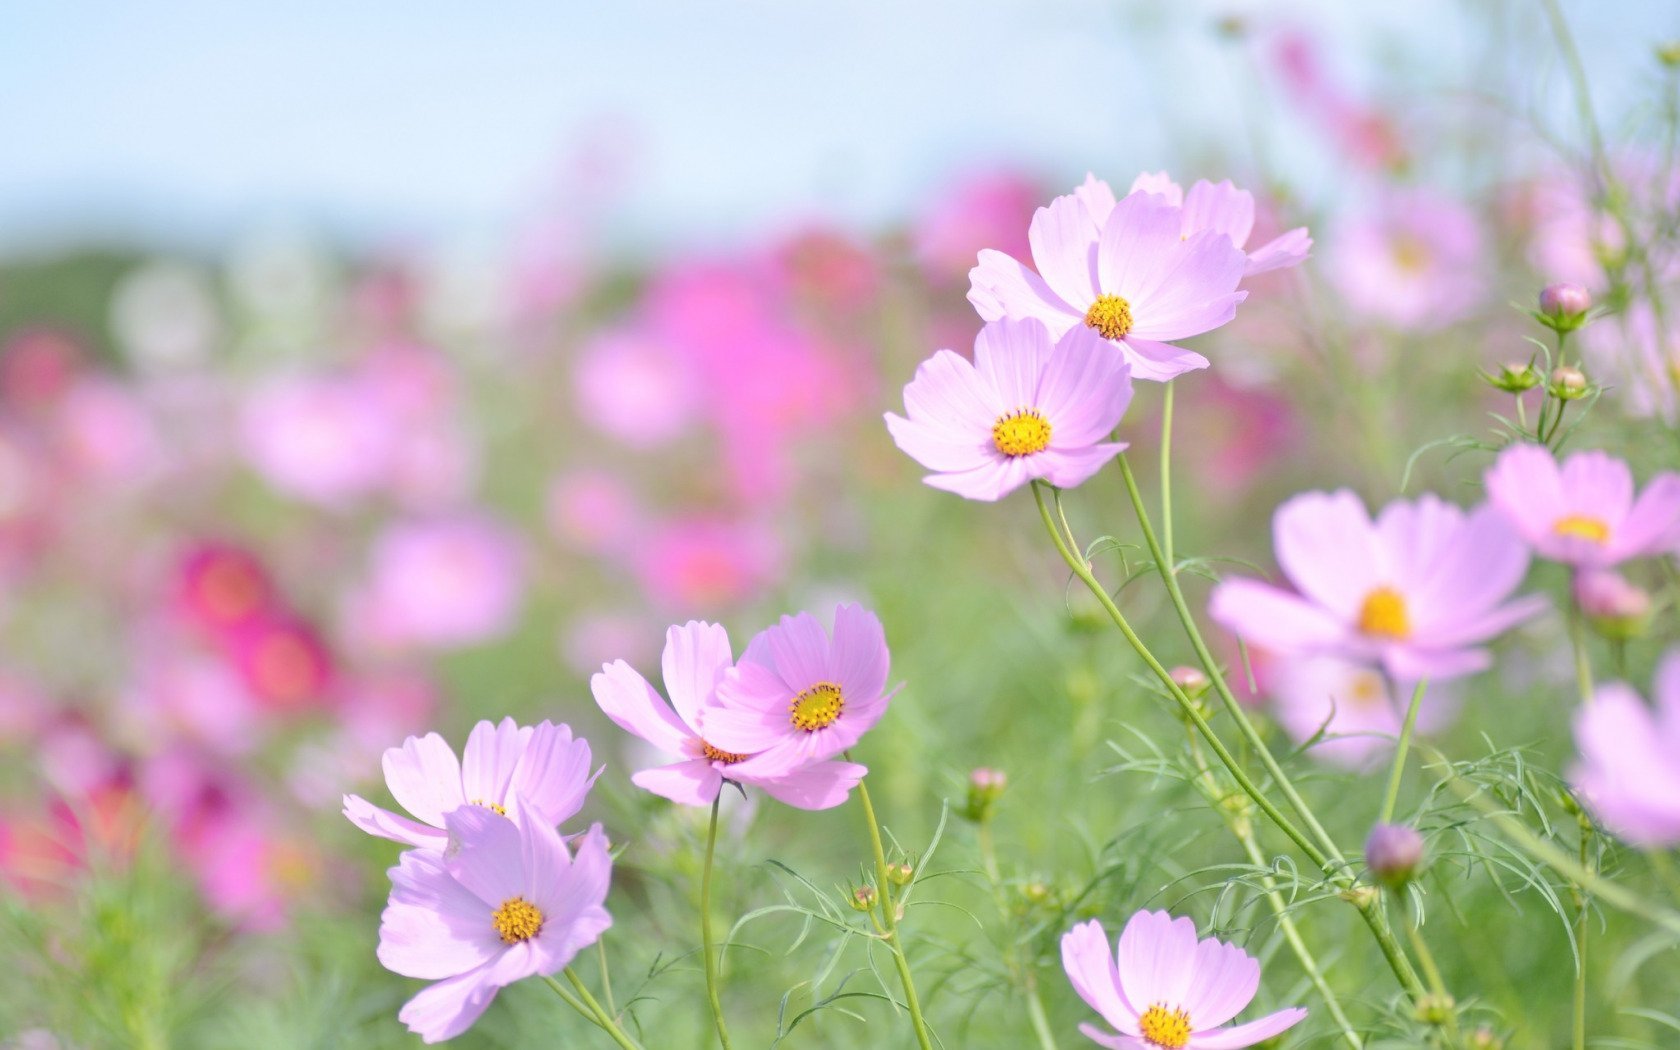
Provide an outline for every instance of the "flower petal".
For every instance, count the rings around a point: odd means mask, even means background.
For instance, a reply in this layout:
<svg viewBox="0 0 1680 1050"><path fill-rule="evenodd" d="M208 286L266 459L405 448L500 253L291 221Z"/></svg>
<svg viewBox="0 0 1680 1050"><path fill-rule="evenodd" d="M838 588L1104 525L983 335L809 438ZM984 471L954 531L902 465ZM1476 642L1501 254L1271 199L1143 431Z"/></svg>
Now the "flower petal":
<svg viewBox="0 0 1680 1050"><path fill-rule="evenodd" d="M445 814L465 803L460 763L447 743L437 733L429 733L422 737L409 737L400 748L387 749L383 757L383 768L390 791L399 804L422 822L442 828Z"/></svg>

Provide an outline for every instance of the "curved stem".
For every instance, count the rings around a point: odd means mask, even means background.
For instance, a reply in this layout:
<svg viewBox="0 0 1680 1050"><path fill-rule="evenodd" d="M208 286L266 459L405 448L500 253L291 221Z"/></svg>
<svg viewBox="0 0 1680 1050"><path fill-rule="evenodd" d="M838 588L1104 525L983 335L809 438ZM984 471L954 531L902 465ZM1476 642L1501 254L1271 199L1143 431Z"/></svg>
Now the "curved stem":
<svg viewBox="0 0 1680 1050"><path fill-rule="evenodd" d="M565 1001L603 1030L624 1050L642 1050L639 1044L623 1031L612 1015L604 1009L571 967L566 967L564 974L575 990L575 996L568 992L551 976L545 975L543 979Z"/></svg>
<svg viewBox="0 0 1680 1050"><path fill-rule="evenodd" d="M932 1045L921 1010L908 962L898 932L896 910L879 827L866 785L860 780L857 788L870 836L877 876L877 891L883 935L893 957L905 995L908 1012L921 1050L932 1050Z"/></svg>
<svg viewBox="0 0 1680 1050"><path fill-rule="evenodd" d="M721 789L712 802L702 876L700 914L705 976L708 996L719 1041L724 1050L732 1050L722 1008L718 976L719 962L714 945L711 924L711 893L714 857L721 794Z"/></svg>
<svg viewBox="0 0 1680 1050"><path fill-rule="evenodd" d="M1387 786L1385 797L1378 823L1387 825L1392 821L1404 772L1405 760L1413 734L1421 701L1427 686L1427 679L1420 679L1413 691L1403 725Z"/></svg>

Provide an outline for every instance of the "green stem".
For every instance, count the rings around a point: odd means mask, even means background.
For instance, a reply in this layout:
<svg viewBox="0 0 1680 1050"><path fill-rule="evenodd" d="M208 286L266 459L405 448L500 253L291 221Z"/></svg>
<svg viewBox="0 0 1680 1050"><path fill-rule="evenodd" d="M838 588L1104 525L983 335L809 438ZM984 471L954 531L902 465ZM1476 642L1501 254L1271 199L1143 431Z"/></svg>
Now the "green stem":
<svg viewBox="0 0 1680 1050"><path fill-rule="evenodd" d="M1574 984L1573 1009L1573 1050L1586 1050L1586 1000L1589 918L1589 900L1584 889L1577 887L1575 891L1575 902L1577 906L1576 932L1577 968ZM1591 826L1583 818L1580 823L1581 836L1579 857L1582 868L1590 872L1594 869L1590 856Z"/></svg>
<svg viewBox="0 0 1680 1050"><path fill-rule="evenodd" d="M884 937L893 957L905 995L908 1012L921 1050L932 1050L932 1044L921 1011L919 1000L898 932L896 910L879 827L866 785L860 780L858 784L858 794L864 813L870 837L877 876L877 887Z"/></svg>
<svg viewBox="0 0 1680 1050"><path fill-rule="evenodd" d="M576 996L569 992L551 975L544 975L543 979L561 999L598 1027L608 1033L623 1050L642 1050L638 1043L625 1033L616 1022L613 1015L604 1010L573 970L569 967L563 972L576 990Z"/></svg>
<svg viewBox="0 0 1680 1050"><path fill-rule="evenodd" d="M1413 948L1418 957L1433 994L1437 997L1441 1009L1445 1011L1445 1017L1442 1023L1451 1040L1451 1045L1456 1045L1460 1042L1456 1013L1452 1008L1452 999L1447 990L1439 968L1427 943L1414 923L1406 921L1404 925Z"/></svg>
<svg viewBox="0 0 1680 1050"><path fill-rule="evenodd" d="M1427 680L1420 680L1413 691L1403 725L1387 786L1387 790L1378 823L1391 824L1397 802L1404 771L1405 761L1409 748L1422 698L1427 686Z"/></svg>
<svg viewBox="0 0 1680 1050"><path fill-rule="evenodd" d="M543 979L560 998L592 1023L598 1027L602 1027L599 1016L571 993L551 975L543 975Z"/></svg>
<svg viewBox="0 0 1680 1050"><path fill-rule="evenodd" d="M1131 646L1193 724L1242 791L1335 884L1350 888L1354 882L1338 852L1334 860L1303 834L1252 781L1237 760L1214 733L1205 716L1141 640L1087 564L1062 539L1044 501L1040 482L1034 481L1032 490L1043 520L1066 564L1100 603ZM1423 993L1421 982L1373 900L1368 898L1354 901L1401 985L1415 1001ZM1270 755L1255 735L1257 750L1269 759ZM1206 666L1215 667L1208 656ZM1151 547L1157 550L1150 532Z"/></svg>
<svg viewBox="0 0 1680 1050"><path fill-rule="evenodd" d="M1058 1050L1039 992L1032 961L1021 962L1018 945L1011 930L1006 961L1013 976L1024 992L1030 1019L1042 1050ZM989 819L981 820L977 826L977 843L983 870L992 889L994 901L1003 920L1007 924L1010 918L1008 904L1003 892L1001 872L997 863Z"/></svg>
<svg viewBox="0 0 1680 1050"><path fill-rule="evenodd" d="M719 1041L724 1050L732 1050L720 997L718 972L719 961L714 945L711 923L711 892L721 790L711 806L701 886L700 914L705 976L708 996Z"/></svg>
<svg viewBox="0 0 1680 1050"><path fill-rule="evenodd" d="M1568 624L1572 650L1576 682L1579 697L1583 705L1591 704L1593 698L1594 688L1593 679L1583 626L1583 616L1578 608L1572 606L1568 616Z"/></svg>
<svg viewBox="0 0 1680 1050"><path fill-rule="evenodd" d="M1169 380L1164 385L1160 450L1160 496L1162 511L1162 530L1161 534L1164 559L1160 567L1164 577L1176 577L1176 563L1174 559L1174 536L1170 476L1170 461L1174 403L1174 383Z"/></svg>
<svg viewBox="0 0 1680 1050"><path fill-rule="evenodd" d="M604 997L606 1001L605 1005L610 1013L616 1016L617 1012L613 996L605 946L605 935L597 939L596 945Z"/></svg>

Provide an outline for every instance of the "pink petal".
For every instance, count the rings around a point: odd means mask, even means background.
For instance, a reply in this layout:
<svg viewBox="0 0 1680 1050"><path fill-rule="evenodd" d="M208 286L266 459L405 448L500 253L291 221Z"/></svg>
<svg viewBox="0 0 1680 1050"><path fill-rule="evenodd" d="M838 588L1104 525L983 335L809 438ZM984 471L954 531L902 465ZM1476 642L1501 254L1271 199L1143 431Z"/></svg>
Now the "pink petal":
<svg viewBox="0 0 1680 1050"><path fill-rule="evenodd" d="M986 248L978 254L978 265L969 272L971 288L967 298L984 321L993 321L1007 317L1033 317L1041 320L1054 331L1058 332L1082 320L1086 308L1076 308L1063 301L1039 275L1004 253Z"/></svg>
<svg viewBox="0 0 1680 1050"><path fill-rule="evenodd" d="M495 998L499 987L486 981L481 971L476 970L429 986L410 999L399 1012L399 1019L427 1043L446 1041L461 1034L471 1027Z"/></svg>
<svg viewBox="0 0 1680 1050"><path fill-rule="evenodd" d="M1242 949L1209 937L1198 944L1194 969L1195 975L1184 1007L1189 1014L1196 1029L1214 1028L1227 1022L1250 1003L1258 989L1260 977L1260 964Z"/></svg>
<svg viewBox="0 0 1680 1050"><path fill-rule="evenodd" d="M546 720L535 727L518 761L507 796L503 801L504 809L516 797L522 797L535 808L541 820L551 827L557 826L579 812L598 772L591 774L592 753L587 741L573 738L570 726L556 726Z"/></svg>
<svg viewBox="0 0 1680 1050"><path fill-rule="evenodd" d="M1095 1043L1110 1050L1151 1050L1148 1046L1139 1040L1124 1036L1104 1032L1096 1026L1089 1023L1080 1023L1079 1032Z"/></svg>
<svg viewBox="0 0 1680 1050"><path fill-rule="evenodd" d="M1121 989L1115 954L1111 951L1106 933L1099 920L1093 919L1073 928L1061 939L1061 956L1064 969L1077 994L1112 1026L1127 1034L1136 1034L1138 1011L1131 1006Z"/></svg>
<svg viewBox="0 0 1680 1050"><path fill-rule="evenodd" d="M792 615L784 615L777 625L762 632L775 671L787 688L788 698L820 682L828 680L832 672L829 655L830 643L828 634L817 619L807 611Z"/></svg>
<svg viewBox="0 0 1680 1050"><path fill-rule="evenodd" d="M1177 245L1156 263L1147 289L1132 300L1133 332L1138 338L1169 341L1201 334L1229 322L1248 293L1236 289L1242 278L1246 257L1222 234L1204 231Z"/></svg>
<svg viewBox="0 0 1680 1050"><path fill-rule="evenodd" d="M1441 533L1439 542L1419 541L1401 543L1396 553L1397 573L1411 581L1405 591L1413 603L1414 639L1420 645L1451 647L1486 640L1523 617L1514 610L1496 611L1495 607L1514 592L1527 574L1529 552L1498 509L1486 503L1461 519L1455 510L1434 526ZM1425 528L1430 514L1422 513L1414 520ZM1420 512L1429 508L1420 501Z"/></svg>
<svg viewBox="0 0 1680 1050"><path fill-rule="evenodd" d="M1126 357L1134 380L1164 382L1187 372L1208 367L1210 363L1203 355L1171 344L1129 336L1118 345Z"/></svg>
<svg viewBox="0 0 1680 1050"><path fill-rule="evenodd" d="M989 463L968 471L934 474L924 477L923 482L931 487L953 492L966 498L983 501L997 501L1038 475L1033 456L1009 457L999 456Z"/></svg>
<svg viewBox="0 0 1680 1050"><path fill-rule="evenodd" d="M1366 597L1376 586L1389 582L1380 576L1385 560L1370 518L1361 499L1346 489L1332 493L1308 492L1290 498L1278 507L1273 516L1274 547L1280 568L1303 595L1346 622L1354 622Z"/></svg>
<svg viewBox="0 0 1680 1050"><path fill-rule="evenodd" d="M1123 352L1088 328L1080 325L1062 336L1044 367L1031 401L1052 425L1051 447L1057 449L1079 448L1105 440L1118 425L1132 397L1130 369Z"/></svg>
<svg viewBox="0 0 1680 1050"><path fill-rule="evenodd" d="M885 419L889 432L898 448L927 469L943 472L965 472L988 466L999 457L991 438L991 424L961 434L942 425L924 424L887 413Z"/></svg>
<svg viewBox="0 0 1680 1050"><path fill-rule="evenodd" d="M1097 246L1100 233L1084 203L1072 194L1055 198L1048 206L1036 210L1029 229L1029 241L1035 267L1058 297L1071 306L1087 306L1096 299L1098 286Z"/></svg>
<svg viewBox="0 0 1680 1050"><path fill-rule="evenodd" d="M1048 329L1037 319L1023 318L1018 320L1003 320L992 322L983 327L975 342L975 369L981 383L996 394L1000 415L1024 408L1038 408L1037 399L1041 376L1054 351L1055 344Z"/></svg>
<svg viewBox="0 0 1680 1050"><path fill-rule="evenodd" d="M1127 1003L1151 1005L1158 1003L1177 1006L1185 1003L1193 974L1197 937L1194 922L1187 918L1174 919L1166 912L1139 911L1129 920L1120 937L1117 964L1122 989Z"/></svg>
<svg viewBox="0 0 1680 1050"><path fill-rule="evenodd" d="M688 745L695 735L695 730L682 723L642 676L621 659L606 666L591 678L591 688L597 704L609 718L626 731L672 755L685 754Z"/></svg>
<svg viewBox="0 0 1680 1050"><path fill-rule="evenodd" d="M1305 1008L1289 1008L1248 1023L1231 1028L1212 1032L1193 1034L1188 1050L1234 1050L1250 1046L1279 1034L1303 1020L1308 1015Z"/></svg>
<svg viewBox="0 0 1680 1050"><path fill-rule="evenodd" d="M1141 303L1160 287L1164 259L1171 259L1181 246L1181 212L1162 196L1134 191L1118 203L1103 226L1097 252L1099 287L1103 293L1117 295L1126 299L1136 320Z"/></svg>
<svg viewBox="0 0 1680 1050"><path fill-rule="evenodd" d="M1264 245L1248 253L1245 268L1245 277L1297 265L1309 257L1313 243L1306 227L1298 227L1290 230Z"/></svg>
<svg viewBox="0 0 1680 1050"><path fill-rule="evenodd" d="M855 763L840 761L825 761L809 765L780 777L754 779L750 782L781 803L805 810L823 810L841 805L867 772L867 767Z"/></svg>
<svg viewBox="0 0 1680 1050"><path fill-rule="evenodd" d="M524 837L515 821L483 807L466 805L445 816L451 844L445 854L448 873L493 910L508 900L526 894Z"/></svg>
<svg viewBox="0 0 1680 1050"><path fill-rule="evenodd" d="M469 736L462 758L462 781L464 796L468 802L493 802L501 805L508 796L508 789L531 731L528 727L521 727L509 716L497 724L482 720L475 725Z"/></svg>
<svg viewBox="0 0 1680 1050"><path fill-rule="evenodd" d="M885 687L889 669L889 654L882 625L874 613L855 603L846 603L835 608L832 646L829 659L834 680L841 686L843 696L848 705L869 701L879 697Z"/></svg>
<svg viewBox="0 0 1680 1050"><path fill-rule="evenodd" d="M953 437L981 432L987 433L999 417L1016 406L1006 404L998 390L984 381L973 363L949 349L938 351L919 365L916 374L903 391L907 415L918 424Z"/></svg>
<svg viewBox="0 0 1680 1050"><path fill-rule="evenodd" d="M708 806L717 796L721 788L723 778L714 768L711 761L701 758L636 772L630 779L636 786L681 805Z"/></svg>
<svg viewBox="0 0 1680 1050"><path fill-rule="evenodd" d="M1116 198L1111 188L1105 181L1097 179L1092 173L1088 172L1085 181L1073 191L1073 195L1084 205L1094 228L1100 230L1116 203Z"/></svg>
<svg viewBox="0 0 1680 1050"><path fill-rule="evenodd" d="M492 909L451 876L440 853L413 850L402 855L397 866L390 870L393 887L389 903L381 918L378 958L384 967L405 976L429 979L449 978L476 969L499 953L504 946L491 921Z"/></svg>
<svg viewBox="0 0 1680 1050"><path fill-rule="evenodd" d="M1184 202L1184 194L1182 189L1165 171L1140 173L1129 188L1128 194L1145 193L1164 197L1168 203L1174 207L1182 207Z"/></svg>
<svg viewBox="0 0 1680 1050"><path fill-rule="evenodd" d="M689 726L697 725L700 708L711 701L719 681L734 662L733 652L726 629L720 625L689 620L685 625L669 627L662 657L662 673L666 692L679 718Z"/></svg>
<svg viewBox="0 0 1680 1050"><path fill-rule="evenodd" d="M1223 180L1216 184L1198 179L1186 196L1183 206L1184 215L1182 231L1186 236L1202 230L1210 230L1227 235L1234 247L1241 249L1248 241L1254 221L1254 200L1252 194L1236 188L1230 180Z"/></svg>
<svg viewBox="0 0 1680 1050"><path fill-rule="evenodd" d="M343 814L356 826L373 835L424 849L441 850L447 843L447 833L407 819L375 806L356 795L344 795L343 800Z"/></svg>
<svg viewBox="0 0 1680 1050"><path fill-rule="evenodd" d="M1093 476L1105 465L1127 447L1127 442L1099 444L1077 449L1052 449L1040 454L1037 458L1043 478L1059 488L1068 489L1076 487Z"/></svg>
<svg viewBox="0 0 1680 1050"><path fill-rule="evenodd" d="M716 704L702 710L702 734L705 740L721 750L742 754L760 752L778 743L794 730L788 717L787 704L792 699L785 683L770 667L743 659L719 686Z"/></svg>
<svg viewBox="0 0 1680 1050"><path fill-rule="evenodd" d="M422 822L442 828L445 814L465 803L460 765L453 751L438 733L428 733L423 737L406 739L402 747L388 749L383 756L383 768L389 789L398 803Z"/></svg>
<svg viewBox="0 0 1680 1050"><path fill-rule="evenodd" d="M1425 649L1402 644L1382 646L1381 660L1388 673L1396 679L1415 681L1421 679L1442 681L1479 672L1491 666L1491 657L1486 650L1473 648L1451 649Z"/></svg>
<svg viewBox="0 0 1680 1050"><path fill-rule="evenodd" d="M1248 641L1268 649L1291 653L1321 651L1334 647L1346 637L1345 627L1321 608L1297 596L1261 582L1242 578L1234 578L1222 582L1213 589L1209 601L1209 615L1227 629Z"/></svg>
<svg viewBox="0 0 1680 1050"><path fill-rule="evenodd" d="M1673 548L1680 540L1680 474L1664 473L1653 478L1635 502L1619 530L1613 534L1612 543L1618 559L1651 555Z"/></svg>

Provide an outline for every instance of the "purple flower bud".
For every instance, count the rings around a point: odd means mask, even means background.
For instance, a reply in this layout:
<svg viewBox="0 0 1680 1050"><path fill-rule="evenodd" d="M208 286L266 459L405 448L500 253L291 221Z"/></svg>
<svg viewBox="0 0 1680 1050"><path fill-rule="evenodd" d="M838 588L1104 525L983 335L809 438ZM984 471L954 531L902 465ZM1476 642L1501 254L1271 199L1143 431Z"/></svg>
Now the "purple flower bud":
<svg viewBox="0 0 1680 1050"><path fill-rule="evenodd" d="M1589 392L1590 386L1587 377L1580 369L1569 366L1560 366L1552 371L1549 390L1551 395L1562 400L1574 400L1583 397Z"/></svg>
<svg viewBox="0 0 1680 1050"><path fill-rule="evenodd" d="M1587 290L1578 285L1566 283L1559 283L1545 286L1539 296L1539 305L1541 312L1555 319L1572 318L1585 313L1592 307L1592 299Z"/></svg>
<svg viewBox="0 0 1680 1050"><path fill-rule="evenodd" d="M1205 693L1211 684L1207 675L1199 669L1191 666L1178 666L1171 669L1169 674L1174 683L1191 699L1196 699Z"/></svg>
<svg viewBox="0 0 1680 1050"><path fill-rule="evenodd" d="M983 823L991 818L995 804L1007 787L1007 776L1003 771L980 766L970 772L968 792L964 814L968 819L977 823Z"/></svg>
<svg viewBox="0 0 1680 1050"><path fill-rule="evenodd" d="M1405 825L1379 824L1373 827L1365 845L1365 859L1370 872L1377 881L1391 888L1398 889L1410 881L1423 861L1425 849L1423 838L1415 829Z"/></svg>
<svg viewBox="0 0 1680 1050"><path fill-rule="evenodd" d="M1607 638L1626 641L1641 637L1648 627L1652 610L1652 599L1648 593L1612 570L1579 571L1574 580L1573 593L1577 606L1596 630Z"/></svg>

